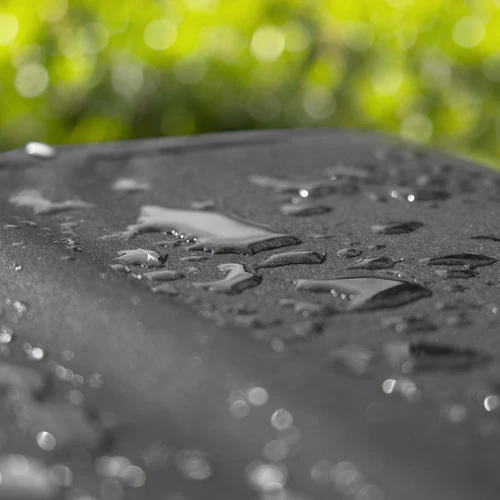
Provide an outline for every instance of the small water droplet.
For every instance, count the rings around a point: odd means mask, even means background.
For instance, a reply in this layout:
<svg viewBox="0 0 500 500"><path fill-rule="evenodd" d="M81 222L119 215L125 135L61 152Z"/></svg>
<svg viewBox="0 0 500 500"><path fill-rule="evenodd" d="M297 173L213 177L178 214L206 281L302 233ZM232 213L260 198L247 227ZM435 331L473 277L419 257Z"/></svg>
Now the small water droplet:
<svg viewBox="0 0 500 500"><path fill-rule="evenodd" d="M353 258L358 256L361 255L362 251L358 249L350 247L351 248L344 248L340 250L337 252L337 256L347 259Z"/></svg>
<svg viewBox="0 0 500 500"><path fill-rule="evenodd" d="M313 465L311 472L311 477L314 482L325 485L331 483L331 475L334 464L331 461L321 460Z"/></svg>
<svg viewBox="0 0 500 500"><path fill-rule="evenodd" d="M281 266L301 264L316 264L323 263L326 258L326 254L314 251L306 250L299 250L295 251L291 251L272 255L256 267L263 268L279 267Z"/></svg>
<svg viewBox="0 0 500 500"><path fill-rule="evenodd" d="M349 267L348 269L378 270L385 269L389 269L393 268L398 261L394 261L388 257L383 256L381 257L377 257L358 260L356 264Z"/></svg>
<svg viewBox="0 0 500 500"><path fill-rule="evenodd" d="M149 190L151 186L146 182L142 182L132 178L119 178L112 184L112 189L116 191L121 191L131 193Z"/></svg>
<svg viewBox="0 0 500 500"><path fill-rule="evenodd" d="M250 408L245 400L240 399L232 401L229 406L229 410L234 417L240 419L246 418L250 413Z"/></svg>
<svg viewBox="0 0 500 500"><path fill-rule="evenodd" d="M287 458L289 451L289 447L286 441L278 440L274 440L269 442L264 446L263 453L264 458L265 458L271 462L279 462Z"/></svg>
<svg viewBox="0 0 500 500"><path fill-rule="evenodd" d="M262 406L266 404L269 400L269 395L265 388L259 387L253 387L247 391L247 398L249 403L253 406Z"/></svg>
<svg viewBox="0 0 500 500"><path fill-rule="evenodd" d="M285 485L288 478L288 470L284 465L275 463L252 462L245 470L245 475L250 486L257 491L266 493L280 491Z"/></svg>
<svg viewBox="0 0 500 500"><path fill-rule="evenodd" d="M131 265L139 265L145 267L163 267L165 259L157 252L140 248L136 249L130 250L123 250L119 251L119 256L115 260L121 263Z"/></svg>
<svg viewBox="0 0 500 500"><path fill-rule="evenodd" d="M387 360L390 365L396 368L401 367L408 363L412 365L410 369L421 370L456 370L467 369L479 364L490 361L490 357L486 354L470 348L457 347L439 343L433 343L420 341L392 341L387 343L384 347L384 351Z"/></svg>
<svg viewBox="0 0 500 500"><path fill-rule="evenodd" d="M434 270L435 274L444 279L469 279L478 276L477 273L469 269L459 269L443 270Z"/></svg>
<svg viewBox="0 0 500 500"><path fill-rule="evenodd" d="M375 276L340 276L326 279L302 279L294 280L294 284L298 290L323 293L328 293L333 297L340 299L336 301L341 307L340 311L376 309L399 306L422 298L431 296L432 292L419 284L404 280Z"/></svg>
<svg viewBox="0 0 500 500"><path fill-rule="evenodd" d="M212 210L214 209L216 204L213 200L206 200L204 201L195 201L191 203L190 208L194 210Z"/></svg>
<svg viewBox="0 0 500 500"><path fill-rule="evenodd" d="M143 274L144 277L153 281L171 281L180 279L184 278L184 274L178 271L172 270L162 270L160 271L154 271Z"/></svg>
<svg viewBox="0 0 500 500"><path fill-rule="evenodd" d="M472 236L471 239L476 240L485 240L489 241L498 242L500 241L500 237L499 237L492 235L475 235L477 236Z"/></svg>
<svg viewBox="0 0 500 500"><path fill-rule="evenodd" d="M194 282L193 285L198 288L206 289L218 293L232 294L239 293L248 288L258 285L263 279L259 276L251 273L247 271L244 265L232 263L218 265L218 269L227 273L225 278L217 281L203 282Z"/></svg>
<svg viewBox="0 0 500 500"><path fill-rule="evenodd" d="M147 232L170 232L180 241L184 241L183 235L195 235L196 244L189 246L187 250L200 251L210 251L214 253L235 253L250 254L301 243L299 239L295 237L275 232L265 227L236 217L209 211L185 210L170 209L156 206L143 206L141 212L138 223L128 227L127 231L113 235L128 238Z"/></svg>
<svg viewBox="0 0 500 500"><path fill-rule="evenodd" d="M141 487L145 484L146 480L146 475L142 468L134 465L127 465L121 472L119 477L127 486L136 488Z"/></svg>
<svg viewBox="0 0 500 500"><path fill-rule="evenodd" d="M197 481L201 481L206 480L212 476L213 472L213 468L207 455L201 451L195 450L184 450L177 453L174 458L175 463L185 478Z"/></svg>
<svg viewBox="0 0 500 500"><path fill-rule="evenodd" d="M422 259L420 262L430 265L453 266L463 266L471 270L476 269L477 267L493 265L497 260L497 259L483 255L463 252L465 253L461 253L451 254L428 258Z"/></svg>
<svg viewBox="0 0 500 500"><path fill-rule="evenodd" d="M357 345L346 345L336 349L331 354L331 359L336 366L341 368L351 374L362 377L368 376L371 370L373 361L375 356L372 352L365 348Z"/></svg>
<svg viewBox="0 0 500 500"><path fill-rule="evenodd" d="M25 152L30 156L42 159L50 159L56 157L56 149L53 147L47 144L39 142L28 142L25 146Z"/></svg>
<svg viewBox="0 0 500 500"><path fill-rule="evenodd" d="M294 299L280 299L279 305L284 308L292 308L295 314L299 314L305 317L312 315L328 315L333 312L327 307L320 304L317 304L305 301L302 301Z"/></svg>
<svg viewBox="0 0 500 500"><path fill-rule="evenodd" d="M43 449L43 450L50 451L54 450L54 449L56 445L56 440L54 436L50 433L45 431L42 431L37 434L36 440L39 447Z"/></svg>
<svg viewBox="0 0 500 500"><path fill-rule="evenodd" d="M308 216L319 215L327 213L331 211L331 208L326 206L317 204L310 202L305 202L301 203L287 203L280 206L280 210L283 215L290 216Z"/></svg>
<svg viewBox="0 0 500 500"><path fill-rule="evenodd" d="M448 192L442 189L424 188L414 188L398 187L390 190L390 196L401 201L416 202L441 201L448 199L450 196Z"/></svg>
<svg viewBox="0 0 500 500"><path fill-rule="evenodd" d="M307 191L307 196L317 197L324 196L334 193L338 190L338 186L329 179L322 179L315 181L288 181L281 179L266 176L256 175L252 175L249 179L252 184L262 187L272 189L279 194L294 195L300 195L301 192Z"/></svg>
<svg viewBox="0 0 500 500"><path fill-rule="evenodd" d="M427 320L426 319L414 316L393 316L382 319L383 326L393 329L399 333L412 333L419 332L417 333L430 332L436 330L436 325Z"/></svg>
<svg viewBox="0 0 500 500"><path fill-rule="evenodd" d="M76 200L68 200L61 202L53 202L43 197L39 191L34 189L26 189L9 198L10 202L17 206L24 207L29 207L33 209L35 214L44 215L64 211L78 209L89 208L93 206L92 204Z"/></svg>
<svg viewBox="0 0 500 500"><path fill-rule="evenodd" d="M289 427L293 424L293 417L289 411L285 409L277 409L271 417L271 425L277 430L283 430Z"/></svg>
<svg viewBox="0 0 500 500"><path fill-rule="evenodd" d="M114 270L119 272L128 273L130 272L130 268L127 266L123 264L111 264L110 267Z"/></svg>
<svg viewBox="0 0 500 500"><path fill-rule="evenodd" d="M391 222L383 224L379 224L371 226L372 232L378 234L388 234L392 235L397 234L407 234L412 232L422 227L424 223L411 221L405 222Z"/></svg>

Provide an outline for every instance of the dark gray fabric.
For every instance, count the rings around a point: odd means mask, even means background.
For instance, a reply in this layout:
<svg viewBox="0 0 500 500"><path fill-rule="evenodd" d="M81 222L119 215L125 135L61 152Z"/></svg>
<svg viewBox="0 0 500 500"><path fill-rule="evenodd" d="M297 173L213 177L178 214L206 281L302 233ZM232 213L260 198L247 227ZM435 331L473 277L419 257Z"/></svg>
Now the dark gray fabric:
<svg viewBox="0 0 500 500"><path fill-rule="evenodd" d="M481 397L499 390L498 350L499 263L477 268L471 279L446 279L421 259L466 251L499 259L499 242L473 236L499 235L500 177L494 172L446 155L371 134L339 130L231 134L64 147L53 160L37 160L18 150L0 155L1 198L0 299L28 303L31 313L12 324L6 304L3 322L18 335L10 356L17 360L24 341L44 347L49 356L35 367L42 370L52 359L87 377L99 372L105 381L102 390L82 389L91 405L118 415L113 444L97 453L125 455L145 470L148 479L142 488L125 488L125 498L199 498L236 500L256 497L245 481L245 467L254 460L263 460L262 449L275 435L269 421L275 409L286 408L303 435L296 453L283 461L289 469L288 489L307 498L345 498L335 485L319 485L310 478L311 467L320 460L351 462L390 499L492 499L498 496L497 456L500 439L498 411L486 411ZM303 244L251 255L222 254L200 262L179 261L190 253L182 246L165 248L167 269L180 269L188 278L173 283L180 294L172 298L150 291L148 281L109 268L121 249L150 248L166 237L152 232L130 239L98 239L136 223L142 204L188 209L193 201L215 200L215 211L233 214L300 238ZM428 288L433 295L397 308L328 315L321 332L301 338L294 329L305 319L278 305L280 300L290 298L329 305L328 296L297 291L291 279L376 274L387 276L387 271L346 270L357 261L336 255L352 243L363 252L359 259L385 256L397 262L392 269ZM422 391L416 403L382 391L383 380L402 377L398 370L390 367L383 352L387 342L411 338L486 353L495 359L451 369L446 356L428 369L405 375ZM277 193L249 182L250 175L265 175L293 181L327 180L326 169L340 164L368 169L372 179L356 181L357 192L341 191L313 200L333 210L308 217L288 217L280 213ZM241 263L252 269L272 254L297 248L327 253L326 262L259 269L263 282L231 297L192 287L190 283L221 279L220 263ZM148 446L160 441L173 450L198 449L211 455L216 472L206 483L186 480L170 462L158 470L149 470L140 456ZM35 188L52 201L78 199L96 205L92 208L36 216L31 208L14 206L8 199L25 188ZM8 443L3 452L28 454L71 465L80 488L98 496L100 483L91 468L78 470L68 456L53 457L28 440ZM271 401L238 420L228 410L227 396L252 384L267 388ZM330 358L354 343L374 353L373 367L361 378ZM385 325L385 318L393 316L420 316L436 326L436 330L407 334ZM450 194L449 199L402 201L390 196L397 186L406 186L412 192L438 188ZM424 225L407 234L377 234L370 227L393 221L420 222ZM130 194L112 190L112 183L119 177L131 177L150 183L152 189ZM242 304L258 313L248 329L230 311ZM446 416L453 405L462 405L468 412L466 421L454 424ZM73 237L63 232L62 222L76 221ZM82 252L67 249L66 236L75 239ZM63 363L60 352L74 350L74 360ZM276 338L285 342L283 353L277 350ZM36 227L20 222L27 219L37 223Z"/></svg>

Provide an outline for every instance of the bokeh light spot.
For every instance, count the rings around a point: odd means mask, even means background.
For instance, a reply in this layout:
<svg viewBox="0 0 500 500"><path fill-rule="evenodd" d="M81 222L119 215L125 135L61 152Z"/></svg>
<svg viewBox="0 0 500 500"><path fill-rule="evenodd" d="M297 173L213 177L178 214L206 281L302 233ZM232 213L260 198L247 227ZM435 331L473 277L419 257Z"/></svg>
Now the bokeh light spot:
<svg viewBox="0 0 500 500"><path fill-rule="evenodd" d="M481 20L475 17L466 16L457 21L454 26L452 35L455 42L462 47L467 48L471 48L476 46L484 39L486 32L484 24Z"/></svg>
<svg viewBox="0 0 500 500"><path fill-rule="evenodd" d="M251 42L251 49L253 56L260 60L269 62L274 61L281 56L285 47L285 33L279 28L272 25L265 25L259 27L254 33Z"/></svg>
<svg viewBox="0 0 500 500"><path fill-rule="evenodd" d="M155 19L146 26L144 33L144 41L152 49L159 51L165 50L173 45L177 38L177 27L169 21L165 19Z"/></svg>

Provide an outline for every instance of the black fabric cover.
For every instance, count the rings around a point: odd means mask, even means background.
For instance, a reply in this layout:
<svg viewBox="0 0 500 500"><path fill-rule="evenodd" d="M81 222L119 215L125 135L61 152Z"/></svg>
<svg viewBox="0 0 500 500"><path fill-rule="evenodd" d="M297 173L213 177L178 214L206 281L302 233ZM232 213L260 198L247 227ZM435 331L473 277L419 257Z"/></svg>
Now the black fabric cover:
<svg viewBox="0 0 500 500"><path fill-rule="evenodd" d="M24 342L46 348L47 358L38 363L19 362L39 370L49 370L53 360L88 378L95 373L103 374L102 389L81 388L90 406L118 417L111 441L93 455L124 455L146 471L145 486L125 489L124 499L247 499L260 497L247 483L245 469L254 460L263 460L263 446L277 437L269 418L279 407L289 410L302 439L285 462L289 476L285 498L373 500L383 491L386 499L427 500L497 499L499 489L500 410L486 411L483 400L500 391L499 352L499 262L475 268L464 279L445 276L435 270L471 270L479 257L455 266L431 265L423 259L464 252L499 259L500 231L499 222L500 178L496 172L447 155L373 134L340 130L239 133L61 147L53 160L34 159L21 150L0 154L1 207L0 296L5 312L1 321L17 335L5 363L17 362ZM183 271L187 278L171 282L179 294L153 293L141 267L133 265L129 274L110 268L121 249L159 249L153 245L169 236L151 232L128 239L100 237L122 231L136 222L143 204L188 210L193 202L215 201L214 211L235 215L299 238L303 243L250 255L189 252L185 245L160 247L168 256L165 268ZM281 299L294 299L334 306L328 295L297 291L292 279L369 275L399 276L428 288L432 294L396 308L346 312L306 318L279 304ZM311 200L332 210L309 216L284 216L279 207L293 197L248 181L253 174L300 182L328 180L327 170L342 165L367 171L369 177L341 182L339 190ZM148 469L143 451L158 441L171 450L198 449L210 455L215 471L206 482L185 479L171 460L158 469ZM320 460L352 462L376 490L352 490L351 496L334 484L319 484L311 478L311 467ZM77 487L99 497L99 480L91 467L78 469L71 458L40 451L32 439L6 443L2 453L20 453L71 466ZM224 277L217 265L239 262L262 277L261 284L233 295L219 294L191 285ZM94 207L36 215L29 206L17 206L8 200L24 189L36 189L51 201L84 200ZM266 405L253 408L246 418L236 419L227 407L230 393L253 385L265 387L271 398ZM302 248L328 254L324 263L257 268L271 254ZM381 389L384 380L407 378L418 389L415 400L395 391L388 395ZM415 369L392 364L389 350L409 340ZM407 234L379 234L371 226L397 221L423 224ZM360 259L384 256L396 262L389 270L348 269ZM111 189L114 180L125 177L149 183L151 189L130 193ZM435 326L409 333L393 316L417 317ZM359 370L350 366L349 348L373 354L370 365ZM29 305L29 313L11 322L10 309L13 300ZM337 255L338 250L352 247L363 252L351 260ZM209 260L188 262L178 259L190 255L208 255ZM74 350L74 360L63 361L62 351ZM237 314L244 306L250 314Z"/></svg>

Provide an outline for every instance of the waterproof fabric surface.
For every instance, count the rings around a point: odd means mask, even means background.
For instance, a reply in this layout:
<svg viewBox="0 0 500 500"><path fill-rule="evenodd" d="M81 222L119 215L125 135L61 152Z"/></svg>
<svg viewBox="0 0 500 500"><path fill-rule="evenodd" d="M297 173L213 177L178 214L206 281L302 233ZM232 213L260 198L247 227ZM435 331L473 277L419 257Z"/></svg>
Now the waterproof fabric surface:
<svg viewBox="0 0 500 500"><path fill-rule="evenodd" d="M499 229L500 175L466 161L380 136L341 130L227 134L113 143L58 148L55 158L38 159L21 150L0 155L1 246L2 360L0 371L2 426L0 498L69 498L136 499L322 499L497 499L500 483L497 460L500 443L500 348ZM236 241L241 224L257 232L270 231L238 221L218 239L211 234L231 219L206 219L211 213L235 216L272 229L281 236L247 248L246 255ZM298 250L315 252L277 258L277 267L260 266L271 255ZM156 210L160 219L125 232ZM179 209L191 217L188 229L179 222ZM145 274L161 270L177 271L162 277ZM229 275L233 281L203 286ZM30 458L23 466L13 454ZM202 255L206 260L184 259ZM233 253L202 252L206 249Z"/></svg>

